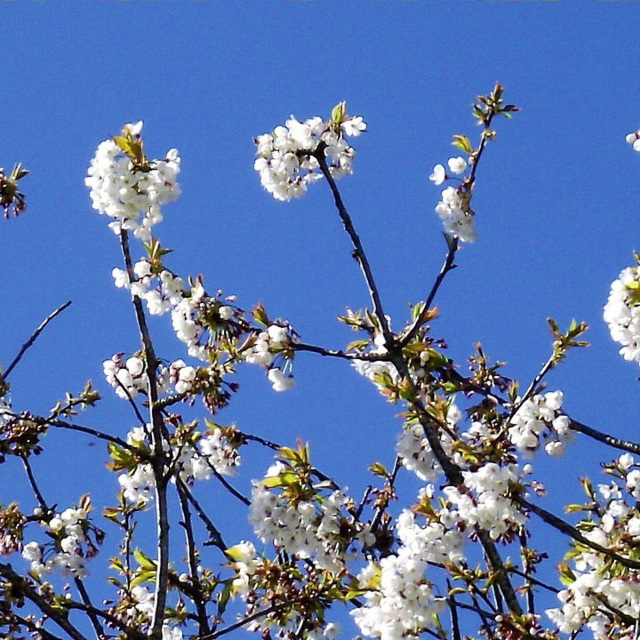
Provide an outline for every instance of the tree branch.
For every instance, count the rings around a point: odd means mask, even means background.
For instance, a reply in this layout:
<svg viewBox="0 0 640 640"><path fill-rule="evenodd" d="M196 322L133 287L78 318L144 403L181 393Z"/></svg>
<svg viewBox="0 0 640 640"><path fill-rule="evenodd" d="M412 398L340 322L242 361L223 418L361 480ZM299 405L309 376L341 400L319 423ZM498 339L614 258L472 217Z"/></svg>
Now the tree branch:
<svg viewBox="0 0 640 640"><path fill-rule="evenodd" d="M151 637L155 640L161 640L168 584L169 550L169 530L167 496L167 487L168 479L165 473L165 464L163 444L163 422L161 411L157 406L158 396L156 377L158 362L152 342L141 300L136 296L131 296L140 333L144 356L148 390L150 419L152 435L153 458L151 462L155 480L157 539L157 555L156 586L152 622ZM130 251L127 230L121 230L120 235L122 251L130 283L134 281L135 277Z"/></svg>
<svg viewBox="0 0 640 640"><path fill-rule="evenodd" d="M197 571L197 552L189 506L189 502L184 490L184 485L177 485L178 493L182 515L182 525L185 531L187 554L187 559L193 587L193 593L192 595L196 609L199 626L199 633L209 634L210 630L205 602L203 596Z"/></svg>
<svg viewBox="0 0 640 640"><path fill-rule="evenodd" d="M383 308L378 289L360 239L354 227L350 216L345 206L335 182L327 165L325 154L325 146L320 144L314 154L319 164L321 171L327 180L334 198L335 204L344 227L354 248L353 256L359 264L368 287L374 310L380 324L380 328L386 344L390 345L394 342L394 337L390 330Z"/></svg>
<svg viewBox="0 0 640 640"><path fill-rule="evenodd" d="M37 606L39 610L48 617L56 624L67 633L72 640L86 640L85 636L80 633L68 620L68 613L61 609L50 604L46 598L38 593L27 580L15 572L9 564L0 563L0 575L12 583L12 587Z"/></svg>
<svg viewBox="0 0 640 640"><path fill-rule="evenodd" d="M513 496L512 499L519 504L539 516L545 522L561 532L593 550L597 551L626 567L633 569L640 569L640 562L621 556L615 552L601 545L586 538L579 530L557 516L546 510L528 501L524 498L520 496Z"/></svg>
<svg viewBox="0 0 640 640"><path fill-rule="evenodd" d="M38 327L27 341L23 345L14 359L3 373L0 373L0 381L6 381L11 372L20 361L25 353L34 343L45 328L55 317L61 313L71 305L71 301L67 301L50 314Z"/></svg>

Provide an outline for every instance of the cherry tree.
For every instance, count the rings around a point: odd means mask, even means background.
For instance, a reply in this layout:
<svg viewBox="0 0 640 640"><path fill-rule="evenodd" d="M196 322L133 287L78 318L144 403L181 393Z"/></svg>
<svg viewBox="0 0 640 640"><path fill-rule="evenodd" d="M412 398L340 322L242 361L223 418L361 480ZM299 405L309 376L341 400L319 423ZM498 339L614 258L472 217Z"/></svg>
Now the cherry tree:
<svg viewBox="0 0 640 640"><path fill-rule="evenodd" d="M115 396L131 408L126 438L89 426L91 408L102 400L91 383L59 400L45 416L11 402L11 374L41 333L70 303L52 311L0 373L0 462L18 459L33 493L31 504L14 501L0 508L0 627L5 638L211 640L243 631L267 638L329 640L348 634L340 625L349 615L363 637L397 640L404 638L565 638L584 632L599 640L638 637L640 624L640 461L640 443L623 441L584 424L563 411L563 391L546 389L547 376L575 348L585 347L586 324L575 322L563 329L550 318L551 351L540 372L523 386L505 376L500 363L491 361L479 344L464 364L448 357L445 337L434 330L440 286L457 264L461 244L476 241L473 200L480 169L500 118L509 118L519 109L504 101L501 84L472 106L480 136L454 135L455 156L435 166L428 179L443 189L434 211L442 220L446 245L443 266L422 301L412 306L410 317L391 320L337 181L352 173L356 154L352 141L368 129L363 117L348 115L346 103L337 104L329 118L290 119L257 138L254 167L267 193L284 203L305 196L314 182L328 186L370 297L370 308L346 312L340 319L357 337L341 350L304 342L304 328L270 315L263 303L244 310L234 297L209 290L203 278L183 276L170 269L170 250L155 235L166 205L178 199L181 157L173 148L161 160L147 157L140 122L125 125L120 134L100 143L85 178L94 210L106 217L124 262L112 271L114 282L130 302L139 332L139 350L114 355L103 363L104 376ZM365 481L357 496L312 463L313 442L276 443L225 421L239 385L234 375L244 365L258 365L275 393L294 387L293 362L301 351L340 360L373 383L383 399L401 409L394 463L389 469L376 460L359 459ZM51 429L87 434L103 444L118 490L109 504L95 505L87 491L74 504L59 505L43 492L37 458ZM536 458L566 454L577 432L601 445L605 480L582 480L586 500L558 515L545 507L545 488L535 475ZM624 269L612 286L603 316L625 359L640 362L640 255L635 265ZM228 539L228 517L203 488L215 481L240 505L248 520L245 539ZM8 176L0 169L0 202L7 218L21 214L27 206L21 183L27 172L19 163ZM252 447L268 450L271 463L246 496L233 483ZM183 358L167 360L157 351L148 319L165 315L183 350ZM533 535L536 520L567 538L566 556L549 559L545 537ZM402 473L414 476L422 487L409 504L399 504L396 485ZM101 562L107 579L99 592L88 587L88 577ZM556 563L560 580L555 585L541 578L541 565ZM640 131L626 138L640 152ZM108 555L106 537L117 541Z"/></svg>

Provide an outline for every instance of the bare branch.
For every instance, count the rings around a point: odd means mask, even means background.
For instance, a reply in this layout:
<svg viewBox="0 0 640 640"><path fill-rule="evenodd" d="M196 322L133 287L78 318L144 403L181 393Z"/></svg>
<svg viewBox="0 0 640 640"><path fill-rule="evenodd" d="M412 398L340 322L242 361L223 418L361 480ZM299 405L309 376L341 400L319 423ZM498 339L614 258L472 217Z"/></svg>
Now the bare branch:
<svg viewBox="0 0 640 640"><path fill-rule="evenodd" d="M34 343L45 328L55 317L61 313L71 305L71 301L67 301L50 314L38 327L27 341L23 345L17 355L4 372L0 374L0 380L6 381L11 372L20 361L25 353Z"/></svg>

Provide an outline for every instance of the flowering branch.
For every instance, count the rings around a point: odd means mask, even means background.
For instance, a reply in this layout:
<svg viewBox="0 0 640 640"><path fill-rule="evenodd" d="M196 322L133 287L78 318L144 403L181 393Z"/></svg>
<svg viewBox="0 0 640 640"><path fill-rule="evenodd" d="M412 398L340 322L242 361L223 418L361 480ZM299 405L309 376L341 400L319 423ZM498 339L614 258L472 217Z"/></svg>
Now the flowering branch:
<svg viewBox="0 0 640 640"><path fill-rule="evenodd" d="M596 542L590 540L580 533L580 531L565 521L546 510L528 501L521 496L514 496L513 500L537 515L545 522L561 532L569 536L578 542L592 549L601 553L622 565L628 568L640 570L640 562L632 559L621 556L613 551L604 547Z"/></svg>
<svg viewBox="0 0 640 640"><path fill-rule="evenodd" d="M157 640L161 638L166 604L169 558L169 532L167 494L167 481L164 458L162 415L156 404L158 400L158 393L156 381L156 372L158 364L140 298L134 294L132 300L143 346L148 391L153 453L152 466L155 479L158 553L156 576L156 588L152 620L151 637ZM122 229L120 233L121 246L127 272L131 281L135 278L131 256L127 231Z"/></svg>

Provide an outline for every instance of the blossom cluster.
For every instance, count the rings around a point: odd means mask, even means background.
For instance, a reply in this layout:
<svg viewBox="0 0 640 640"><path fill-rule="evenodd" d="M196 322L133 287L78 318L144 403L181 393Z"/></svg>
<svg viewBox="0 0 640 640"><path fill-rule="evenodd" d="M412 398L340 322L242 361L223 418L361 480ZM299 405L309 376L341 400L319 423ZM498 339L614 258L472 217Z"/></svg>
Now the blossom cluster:
<svg viewBox="0 0 640 640"><path fill-rule="evenodd" d="M612 283L608 300L604 308L604 320L608 325L612 339L622 345L619 352L626 360L640 362L640 266L625 268Z"/></svg>
<svg viewBox="0 0 640 640"><path fill-rule="evenodd" d="M83 508L68 508L61 513L55 514L47 521L43 520L42 524L54 542L43 546L34 541L28 543L23 546L22 555L30 564L30 571L41 578L58 570L82 579L87 575L86 562L88 557L95 553L95 549L87 534L89 527L87 511ZM42 515L40 511L34 515Z"/></svg>
<svg viewBox="0 0 640 640"><path fill-rule="evenodd" d="M612 562L600 552L591 548L586 544L576 545L568 556L574 566L564 565L562 572L566 588L557 593L561 606L546 612L562 633L575 634L585 625L590 629L595 640L637 637L637 623L633 622L640 617L640 580L636 572L626 569L616 562ZM578 525L586 540L624 556L640 545L640 514L637 501L640 497L640 470L632 455L625 452L618 460L608 467L609 472L617 477L608 484L600 484L596 493L590 488L590 515ZM611 611L618 613L613 619ZM621 623L625 619L631 622Z"/></svg>
<svg viewBox="0 0 640 640"><path fill-rule="evenodd" d="M131 356L124 363L122 354L116 354L110 359L103 362L103 369L106 380L114 389L116 394L123 399L134 398L141 392L145 392L147 388L147 383L144 375L145 367L143 359L137 356Z"/></svg>
<svg viewBox="0 0 640 640"><path fill-rule="evenodd" d="M150 622L153 616L155 603L155 593L151 592L143 585L137 585L131 589L131 595L135 601L134 609L138 613L142 614ZM162 640L183 640L183 634L181 629L165 621L162 628Z"/></svg>
<svg viewBox="0 0 640 640"><path fill-rule="evenodd" d="M409 637L416 637L424 630L434 625L434 618L445 605L444 597L439 596L427 576L433 570L429 563L461 563L464 559L463 549L464 540L461 533L456 529L455 519L443 508L439 520L433 520L423 525L417 522L415 514L408 510L403 510L397 520L396 531L400 544L396 554L383 557L379 563L371 561L357 576L359 587L365 590L364 604L350 613L364 635L382 640L399 640Z"/></svg>
<svg viewBox="0 0 640 640"><path fill-rule="evenodd" d="M441 193L441 201L437 204L435 209L442 222L446 233L464 242L475 242L476 236L472 212L469 206L470 194L461 185L457 188L448 185ZM434 184L439 186L454 176L463 175L467 167L467 161L461 157L453 157L448 160L449 175L442 164L437 164L429 178Z"/></svg>
<svg viewBox="0 0 640 640"><path fill-rule="evenodd" d="M509 439L526 458L531 458L540 447L542 441L546 440L544 447L547 454L554 456L559 456L563 454L567 443L571 442L573 438L573 433L570 429L570 421L569 417L561 413L563 394L560 390L540 395L536 395L522 403L511 420L508 432Z"/></svg>
<svg viewBox="0 0 640 640"><path fill-rule="evenodd" d="M634 150L640 152L640 130L629 133L625 138L627 143L631 144Z"/></svg>
<svg viewBox="0 0 640 640"><path fill-rule="evenodd" d="M250 347L244 351L244 358L246 362L259 365L266 369L268 378L275 391L285 391L291 389L295 383L293 376L290 372L290 354L287 347L293 341L297 341L297 336L286 322L285 324L270 324L266 330L254 337ZM284 359L284 364L277 367L275 363L277 359ZM289 372L285 373L288 368Z"/></svg>
<svg viewBox="0 0 640 640"><path fill-rule="evenodd" d="M522 530L527 520L526 516L510 496L512 491L517 491L522 483L518 466L514 464L502 466L490 461L475 471L463 471L464 487L446 486L443 491L450 503L454 505L460 518L468 528L479 527L487 531L492 539L497 540Z"/></svg>
<svg viewBox="0 0 640 640"><path fill-rule="evenodd" d="M176 180L180 169L180 158L176 149L171 149L162 160L147 160L142 153L141 131L143 123L139 122L125 125L122 136L103 141L98 147L95 155L91 162L85 184L89 187L93 208L113 219L109 226L117 235L122 230L131 230L136 237L147 240L151 237L151 227L162 220L161 206L178 198L181 190Z"/></svg>
<svg viewBox="0 0 640 640"><path fill-rule="evenodd" d="M362 117L348 117L344 112L344 105L338 105L334 111L334 116L331 121L325 121L319 116L300 122L293 116L271 133L262 134L255 139L257 149L254 167L259 174L262 185L276 200L289 201L305 194L310 183L323 177L317 155L321 152L333 179L352 173L352 163L356 151L347 143L345 136L355 137L367 129ZM339 107L340 111L336 117L336 111Z"/></svg>
<svg viewBox="0 0 640 640"><path fill-rule="evenodd" d="M407 424L398 438L396 449L397 454L406 469L415 473L418 478L425 482L436 481L441 469L425 435L424 430L420 424ZM462 418L462 412L453 402L448 408L446 417L447 425L450 429L455 429L458 423ZM452 440L444 431L441 436L441 441L446 450L450 449Z"/></svg>
<svg viewBox="0 0 640 640"><path fill-rule="evenodd" d="M275 562L257 554L255 547L251 542L243 541L226 550L226 555L233 561L229 564L235 572L235 577L231 581L231 588L233 595L239 595L248 605L245 615L249 618L256 617L245 626L248 631L258 633L264 638L270 638L274 640L289 640L300 628L300 623L304 621L305 637L309 640L335 640L339 632L339 625L326 621L323 611L309 616L309 609L301 615L291 603L297 600L316 603L318 599L317 587L321 588L326 577L323 572L307 566L306 581L292 569L291 562L296 560L280 558L280 562ZM256 612L274 610L271 614L255 616Z"/></svg>
<svg viewBox="0 0 640 640"><path fill-rule="evenodd" d="M181 479L188 483L198 480L208 480L213 472L223 475L234 475L241 463L241 458L235 445L231 442L222 428L215 426L209 431L196 439L195 445L183 442L172 447L168 443L164 443L167 454L173 458L173 463ZM148 463L137 463L117 478L125 499L134 504L145 504L152 499L156 484L152 466ZM127 444L143 449L148 447L149 437L149 426L145 427L135 427L127 434Z"/></svg>
<svg viewBox="0 0 640 640"><path fill-rule="evenodd" d="M337 574L345 565L348 548L355 540L366 546L373 543L374 539L368 527L354 522L352 517L345 512L352 502L342 491L336 490L320 501L313 490L308 499L299 498L292 500L286 497L285 492L277 493L269 488L279 484L279 479L286 483L285 476L292 474L280 461L268 469L265 480L254 481L249 512L249 519L257 536L265 543L271 543L302 559L312 559L317 567ZM345 531L351 531L351 535L345 538Z"/></svg>

